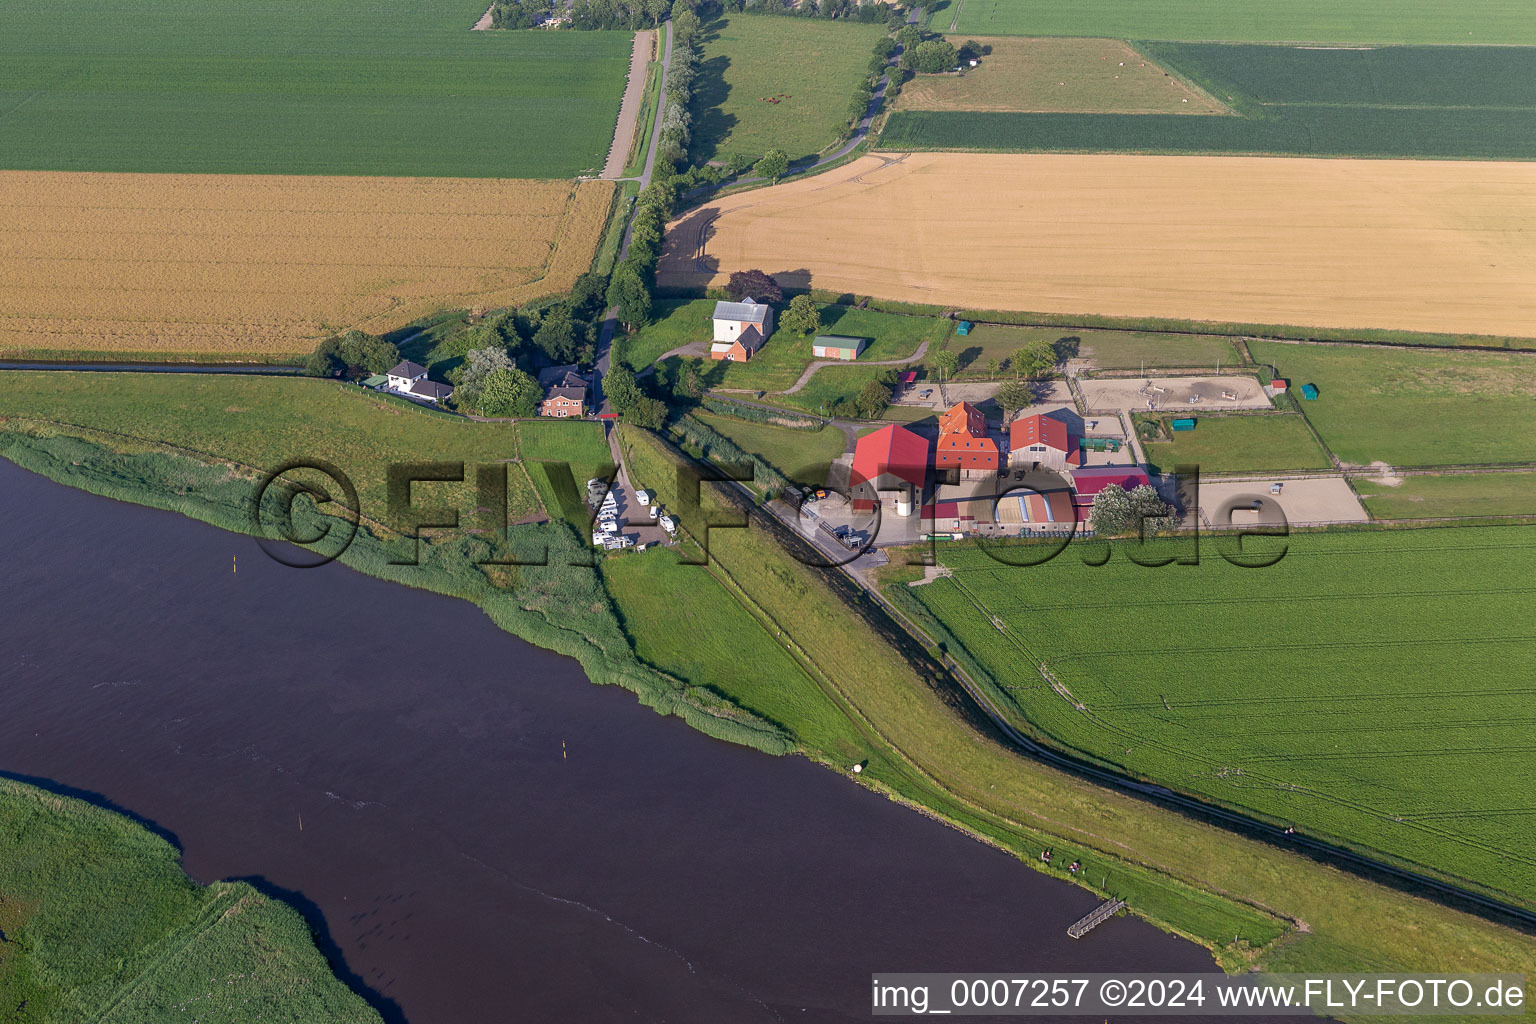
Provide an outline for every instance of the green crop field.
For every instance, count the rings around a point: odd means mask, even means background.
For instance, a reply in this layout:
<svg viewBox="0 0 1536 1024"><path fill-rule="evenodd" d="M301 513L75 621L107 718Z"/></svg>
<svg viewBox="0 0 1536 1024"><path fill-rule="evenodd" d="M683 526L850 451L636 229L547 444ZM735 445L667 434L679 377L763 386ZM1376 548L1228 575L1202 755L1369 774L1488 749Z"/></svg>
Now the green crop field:
<svg viewBox="0 0 1536 1024"><path fill-rule="evenodd" d="M1526 903L1536 902L1536 855L1528 841L1536 816L1528 794L1536 756L1529 738L1536 687L1536 611L1529 580L1536 567L1536 531L1521 527L1294 535L1282 560L1266 569L1236 568L1219 558L1208 540L1199 565L1144 568L1117 551L1106 565L1091 568L1073 551L1034 569L1002 565L971 545L939 552L955 575L910 590L1039 730L1063 744L1142 776L1247 809L1310 833L1343 839L1468 880ZM1052 690L1035 666L1042 663L1071 697Z"/></svg>
<svg viewBox="0 0 1536 1024"><path fill-rule="evenodd" d="M333 976L301 915L244 884L224 882L205 887L192 882L181 870L179 850L129 819L79 801L0 777L0 979L0 1009L10 1021L65 1022L108 1019L123 1024L152 1024L191 1017L187 1007L195 1004L198 1018L242 1024L263 1020L298 1020L378 1024L379 1016Z"/></svg>
<svg viewBox="0 0 1536 1024"><path fill-rule="evenodd" d="M1370 514L1378 519L1407 519L1523 515L1536 515L1536 472L1497 472L1491 473L1435 475L1413 475L1397 478L1395 483L1387 483L1377 478L1357 477L1352 483Z"/></svg>
<svg viewBox="0 0 1536 1024"><path fill-rule="evenodd" d="M1536 44L1536 20L1523 0L1478 0L1454 5L1428 0L1286 0L1270 3L1233 3L1220 0L1110 0L1089 4L1073 0L956 0L959 32L1056 36L1104 36L1136 39L1340 43L1435 43ZM948 28L952 15L941 10L934 27Z"/></svg>
<svg viewBox="0 0 1536 1024"><path fill-rule="evenodd" d="M739 155L755 160L774 148L784 150L792 161L819 153L836 140L839 132L848 122L846 111L884 27L850 22L737 14L711 23L703 33L703 54L693 99L692 158L696 163Z"/></svg>
<svg viewBox="0 0 1536 1024"><path fill-rule="evenodd" d="M1258 414L1259 415L1198 416L1196 430L1174 433L1172 439L1147 444L1147 457L1156 466L1170 473L1176 465L1197 465L1203 473L1221 473L1329 469L1332 465L1302 418L1296 415Z"/></svg>
<svg viewBox="0 0 1536 1024"><path fill-rule="evenodd" d="M1528 354L1266 343L1254 342L1248 345L1255 360L1276 366L1280 375L1291 380L1293 396L1308 382L1318 386L1319 399L1298 402L1329 448L1345 462L1366 465L1376 461L1405 466L1536 462L1536 421L1531 416L1532 399L1536 396L1536 358Z"/></svg>
<svg viewBox="0 0 1536 1024"><path fill-rule="evenodd" d="M1275 46L1145 43L1147 55L1236 109L1239 115L1193 117L1165 114L898 111L890 119L881 142L891 148L964 149L1011 151L1124 151L1174 153L1262 153L1435 158L1536 159L1536 88L1526 70L1536 58L1536 50L1510 47L1394 47L1371 50L1315 50Z"/></svg>
<svg viewBox="0 0 1536 1024"><path fill-rule="evenodd" d="M364 4L319 0L300 4L227 0L148 0L134 5L92 0L65 6L43 0L10 0L0 41L1 167L9 169L166 172L342 174L487 177L566 177L601 167L612 139L633 39L628 32L469 32L486 7L477 0L373 0Z"/></svg>

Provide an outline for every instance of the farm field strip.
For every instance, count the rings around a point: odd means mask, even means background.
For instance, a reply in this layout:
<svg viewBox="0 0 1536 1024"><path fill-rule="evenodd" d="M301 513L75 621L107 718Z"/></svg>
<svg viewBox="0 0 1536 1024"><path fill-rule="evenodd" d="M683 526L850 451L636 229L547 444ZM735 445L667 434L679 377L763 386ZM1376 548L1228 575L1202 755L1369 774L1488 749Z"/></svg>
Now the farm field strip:
<svg viewBox="0 0 1536 1024"><path fill-rule="evenodd" d="M40 350L225 352L277 357L308 350L320 336L356 327L382 333L442 307L504 304L566 290L590 265L615 187L607 182L112 174L0 171L0 353Z"/></svg>
<svg viewBox="0 0 1536 1024"><path fill-rule="evenodd" d="M6 132L0 143L0 167L32 170L506 177L555 178L599 171L613 137L631 46L630 32L469 32L485 5L460 0L372 0L362 5L336 0L314 0L300 5L264 0L149 0L131 5L85 0L66 8L41 0L11 0L0 52L7 73L0 85Z"/></svg>
<svg viewBox="0 0 1536 1024"><path fill-rule="evenodd" d="M1125 80L1151 73L1137 65L1065 63L1053 74L1017 72L1018 86L1009 104L903 105L891 119L882 139L886 148L1029 151L1236 153L1486 159L1536 159L1536 88L1526 70L1536 58L1536 48L1455 46L1363 48L1316 48L1152 42L1142 44L1147 64L1168 68L1143 86L1166 98L1170 85L1186 81L1203 90L1179 106L1182 113L1199 110L1202 97L1228 105L1236 117L1187 118L1165 111L1119 112L1110 98L1131 88ZM985 64L962 79L941 79L932 88L966 92L990 68ZM1056 100L1078 95L1075 105ZM1106 80L1109 71L1122 79Z"/></svg>
<svg viewBox="0 0 1536 1024"><path fill-rule="evenodd" d="M1162 67L1130 44L1114 39L1029 38L1004 36L974 37L951 34L948 39L958 47L971 39L992 48L979 67L958 75L919 75L903 87L897 108L903 110L1030 112L1095 112L1193 114L1227 114L1231 111L1209 95L1164 72Z"/></svg>
<svg viewBox="0 0 1536 1024"><path fill-rule="evenodd" d="M1170 319L1528 335L1536 314L1536 164L1068 155L913 154L865 157L833 172L711 202L670 225L658 277L664 287L700 288L723 283L732 271L764 267L783 284L949 306ZM1007 196L1007 202L956 205L957 196ZM900 209L904 230L891 231L890 211Z"/></svg>
<svg viewBox="0 0 1536 1024"><path fill-rule="evenodd" d="M1536 745L1530 739L1536 609L1524 584L1536 552L1536 532L1511 527L1292 536L1284 559L1265 571L1237 569L1207 555L1197 567L1148 569L1117 556L1101 569L1080 564L1072 554L1032 570L1000 566L974 549L945 549L940 560L956 572L911 592L1016 701L1030 722L1057 741L1124 768L1319 833L1342 837L1530 901L1536 892L1536 860L1518 836L1536 820L1536 809L1520 781L1536 769ZM1042 681L1035 664L1041 661L1087 710L1078 711Z"/></svg>
<svg viewBox="0 0 1536 1024"><path fill-rule="evenodd" d="M1431 0L1358 0L1346 5L1333 0L1288 0L1265 4L1234 4L1217 0L1149 3L1144 0L1113 0L1089 5L1073 0L1039 0L1026 4L1011 0L964 0L956 31L978 33L1258 42L1536 44L1536 25L1522 0L1475 0L1451 6Z"/></svg>
<svg viewBox="0 0 1536 1024"><path fill-rule="evenodd" d="M1435 476L1415 474L1397 478L1356 477L1353 483L1366 508L1378 519L1411 519L1453 517L1536 515L1536 472L1500 472L1451 474Z"/></svg>

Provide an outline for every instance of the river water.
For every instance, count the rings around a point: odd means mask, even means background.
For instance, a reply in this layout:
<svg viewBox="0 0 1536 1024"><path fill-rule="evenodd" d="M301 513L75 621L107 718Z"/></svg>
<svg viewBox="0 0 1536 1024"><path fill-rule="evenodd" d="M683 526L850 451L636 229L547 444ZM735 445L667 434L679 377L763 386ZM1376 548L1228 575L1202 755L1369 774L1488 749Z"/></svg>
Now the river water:
<svg viewBox="0 0 1536 1024"><path fill-rule="evenodd" d="M0 563L0 772L84 792L155 825L183 847L185 868L197 879L248 878L291 901L310 919L341 975L392 1020L424 1024L514 1021L831 1022L867 1020L869 975L879 971L1214 970L1207 953L1130 917L1112 920L1078 943L1063 933L1096 899L799 758L773 758L712 740L641 706L628 691L590 685L577 664L504 634L471 604L374 580L336 565L305 571L274 564L249 540L178 516L73 491L0 461L0 508L6 539Z"/></svg>

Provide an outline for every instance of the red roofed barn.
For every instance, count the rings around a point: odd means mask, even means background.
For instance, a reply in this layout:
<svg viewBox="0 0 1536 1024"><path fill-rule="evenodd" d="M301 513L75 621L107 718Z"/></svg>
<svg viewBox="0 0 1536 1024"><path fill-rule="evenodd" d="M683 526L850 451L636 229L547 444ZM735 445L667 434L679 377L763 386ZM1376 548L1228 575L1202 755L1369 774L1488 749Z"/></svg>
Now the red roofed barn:
<svg viewBox="0 0 1536 1024"><path fill-rule="evenodd" d="M929 447L927 439L900 426L890 425L857 440L850 481L850 490L855 511L872 511L880 501L878 492L898 490L909 492L905 502L898 500L898 514L909 514L915 505L920 504L926 481ZM901 512L903 503L908 511Z"/></svg>
<svg viewBox="0 0 1536 1024"><path fill-rule="evenodd" d="M1036 414L1015 420L1010 426L1010 447L1009 464L1014 467L1030 467L1037 462L1041 468L1062 472L1081 464L1081 450L1078 438L1071 436L1066 423L1046 415Z"/></svg>
<svg viewBox="0 0 1536 1024"><path fill-rule="evenodd" d="M997 475L1001 460L998 443L987 434L984 414L969 402L960 402L940 416L940 430L934 462L936 470L958 469L962 478L978 478Z"/></svg>
<svg viewBox="0 0 1536 1024"><path fill-rule="evenodd" d="M1092 467L1075 470L1071 474L1075 504L1082 509L1091 508L1095 496L1109 484L1117 484L1127 491L1142 485L1151 485L1147 472L1135 467Z"/></svg>

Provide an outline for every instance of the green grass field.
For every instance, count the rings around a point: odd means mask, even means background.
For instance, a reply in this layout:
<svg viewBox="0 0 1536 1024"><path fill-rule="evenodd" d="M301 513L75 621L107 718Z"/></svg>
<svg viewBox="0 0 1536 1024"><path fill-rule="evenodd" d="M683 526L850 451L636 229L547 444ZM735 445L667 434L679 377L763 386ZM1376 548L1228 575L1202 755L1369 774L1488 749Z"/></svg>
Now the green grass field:
<svg viewBox="0 0 1536 1024"><path fill-rule="evenodd" d="M348 474L358 491L362 515L381 522L387 519L386 472L390 463L422 461L424 450L434 460L489 463L518 458L518 424L482 424L419 408L406 401L331 381L306 378L140 373L77 373L0 371L0 421L13 417L71 424L215 456L265 473L296 459L323 459ZM539 507L525 474L509 471L509 513L514 519L535 512ZM465 511L474 509L473 465L460 492ZM430 484L423 487L440 489L458 485Z"/></svg>
<svg viewBox="0 0 1536 1024"><path fill-rule="evenodd" d="M1011 568L970 546L940 553L955 575L909 591L1013 700L1034 727L1060 743L1141 776L1422 865L1531 905L1536 902L1536 859L1527 840L1534 820L1526 782L1536 770L1536 750L1528 742L1531 700L1536 694L1536 610L1527 581L1536 563L1536 533L1525 527L1293 535L1279 564L1262 570L1231 567L1207 543L1199 565L1149 570L1121 555L1092 568L1071 552L1038 568ZM1086 708L1080 711L1041 679L1039 662Z"/></svg>
<svg viewBox="0 0 1536 1024"><path fill-rule="evenodd" d="M693 100L692 161L701 162L742 155L755 160L771 149L783 149L792 161L818 153L834 142L847 121L845 113L884 27L850 22L737 14L711 23L702 36L703 55Z"/></svg>
<svg viewBox="0 0 1536 1024"><path fill-rule="evenodd" d="M1145 43L1146 55L1236 109L1241 116L1193 117L1169 114L897 111L881 139L887 147L1016 151L1091 151L1264 153L1437 158L1536 159L1536 90L1526 72L1536 50L1511 47L1394 47L1373 50L1313 49L1274 46Z"/></svg>
<svg viewBox="0 0 1536 1024"><path fill-rule="evenodd" d="M1289 378L1298 400L1301 384L1314 383L1320 391L1318 400L1298 402L1331 450L1344 461L1365 466L1376 460L1406 466L1525 462L1536 461L1536 421L1529 415L1536 392L1536 358L1522 354L1265 343L1249 343L1254 359L1277 366L1281 376Z"/></svg>
<svg viewBox="0 0 1536 1024"><path fill-rule="evenodd" d="M1292 415L1262 414L1258 415L1200 416L1195 430L1173 433L1173 439L1147 444L1147 457L1155 466L1170 473L1177 464L1198 465L1202 473L1331 469L1331 464L1300 416Z"/></svg>
<svg viewBox="0 0 1536 1024"><path fill-rule="evenodd" d="M299 913L240 882L198 886L181 871L179 850L129 819L78 801L0 777L0 1010L8 1020L44 1023L109 1019L124 1024L153 1024L195 1016L238 1024L263 1020L305 1020L378 1024L379 1016L333 976Z"/></svg>
<svg viewBox="0 0 1536 1024"><path fill-rule="evenodd" d="M952 335L946 345L962 359L960 375L986 374L989 359L1002 363L1023 347L1041 340L1053 343L1077 341L1079 357L1101 368L1127 368L1214 367L1219 359L1223 366L1237 363L1238 356L1230 341L1222 337L1134 331L1103 331L1086 329L1037 328L976 324L968 336Z"/></svg>
<svg viewBox="0 0 1536 1024"><path fill-rule="evenodd" d="M845 761L863 756L864 749L856 730L822 691L804 681L800 667L705 566L681 564L675 552L661 551L603 559L603 574L623 626L641 660L694 685L729 694L736 703L790 730L810 750ZM710 622L709 630L698 630L700 622Z"/></svg>
<svg viewBox="0 0 1536 1024"><path fill-rule="evenodd" d="M828 466L846 450L846 438L841 430L829 426L817 431L804 430L748 421L696 411L697 418L748 452L756 454L791 479L804 484L825 484Z"/></svg>
<svg viewBox="0 0 1536 1024"><path fill-rule="evenodd" d="M1453 6L1428 0L1358 0L1346 4L1331 0L1285 0L1273 3L1225 3L1220 0L1156 0L1105 0L1091 5L1067 0L1041 0L1027 4L1012 0L954 0L959 9L957 32L967 33L1259 42L1536 44L1536 22L1521 0L1478 0ZM934 27L947 29L954 15L941 10Z"/></svg>
<svg viewBox="0 0 1536 1024"><path fill-rule="evenodd" d="M1520 515L1536 515L1536 472L1502 472L1498 473L1405 476L1394 486L1372 478L1358 477L1352 482L1372 517L1383 519L1407 519Z"/></svg>
<svg viewBox="0 0 1536 1024"><path fill-rule="evenodd" d="M911 317L827 303L821 307L822 333L870 339L857 362L849 365L872 375L880 371L860 364L912 356L923 342L940 342L951 327L948 321L930 317ZM679 363L691 357L708 388L779 391L793 386L813 357L813 338L777 329L750 362L713 361L705 357L672 356ZM700 343L706 351L711 340L714 300L664 301L657 303L655 322L623 340L619 346L619 359L631 368L642 368L669 350L690 343ZM844 367L826 367L815 374L804 391L814 390L824 375L845 373Z"/></svg>
<svg viewBox="0 0 1536 1024"><path fill-rule="evenodd" d="M628 32L469 32L485 8L475 0L373 0L362 5L331 0L298 4L228 0L151 0L129 5L93 0L66 7L43 0L11 0L0 42L0 115L4 120L0 167L9 169L169 172L337 174L557 178L601 168L613 136L633 38Z"/></svg>

